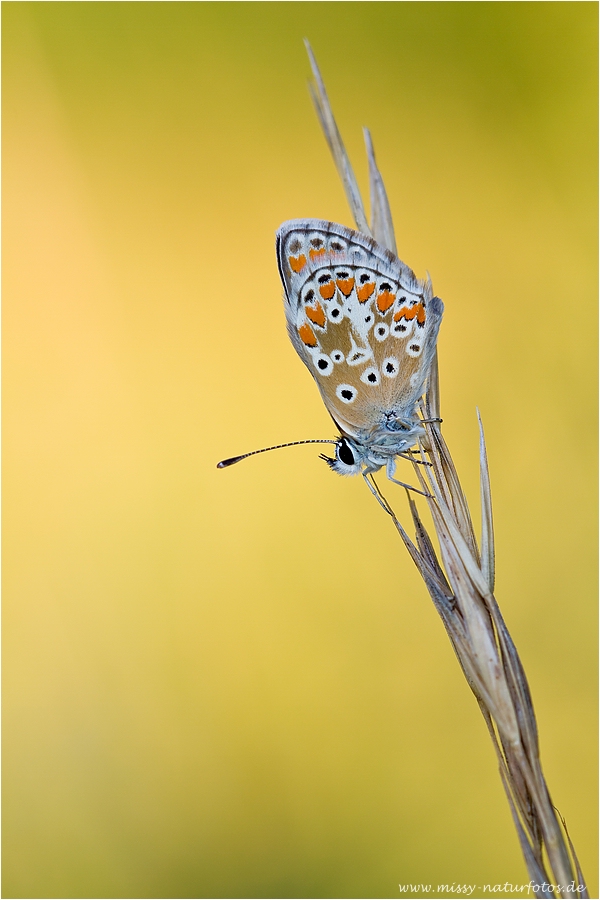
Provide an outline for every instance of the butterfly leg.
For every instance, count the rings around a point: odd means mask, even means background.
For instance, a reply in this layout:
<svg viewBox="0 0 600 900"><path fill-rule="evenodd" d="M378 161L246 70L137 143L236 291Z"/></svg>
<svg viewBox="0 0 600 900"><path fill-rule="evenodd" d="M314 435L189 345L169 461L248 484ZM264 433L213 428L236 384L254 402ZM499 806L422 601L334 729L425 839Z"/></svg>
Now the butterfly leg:
<svg viewBox="0 0 600 900"><path fill-rule="evenodd" d="M416 459L414 455L412 455L412 451L405 452L401 452L397 455L402 458L410 461L417 464L432 467L433 463L420 459Z"/></svg>
<svg viewBox="0 0 600 900"><path fill-rule="evenodd" d="M395 460L391 458L387 461L386 472L388 479L394 483L399 485L408 490L415 492L429 498L433 495L400 481L393 477L395 470Z"/></svg>
<svg viewBox="0 0 600 900"><path fill-rule="evenodd" d="M381 493L373 478L373 472L366 470L361 473L362 474L366 484L373 495L385 512L389 514L395 522L397 521L396 517L388 502Z"/></svg>

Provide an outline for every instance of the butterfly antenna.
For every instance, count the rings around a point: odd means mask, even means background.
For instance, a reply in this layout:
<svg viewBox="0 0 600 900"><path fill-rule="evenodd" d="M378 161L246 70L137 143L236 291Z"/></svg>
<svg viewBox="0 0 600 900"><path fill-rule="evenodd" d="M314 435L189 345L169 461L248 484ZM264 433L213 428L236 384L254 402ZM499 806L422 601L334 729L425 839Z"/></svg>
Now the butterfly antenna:
<svg viewBox="0 0 600 900"><path fill-rule="evenodd" d="M310 444L319 443L336 444L337 440L325 439L309 439L286 443L252 451L244 454L223 460L217 463L217 468L223 468L231 466L248 457L273 450L303 444Z"/></svg>

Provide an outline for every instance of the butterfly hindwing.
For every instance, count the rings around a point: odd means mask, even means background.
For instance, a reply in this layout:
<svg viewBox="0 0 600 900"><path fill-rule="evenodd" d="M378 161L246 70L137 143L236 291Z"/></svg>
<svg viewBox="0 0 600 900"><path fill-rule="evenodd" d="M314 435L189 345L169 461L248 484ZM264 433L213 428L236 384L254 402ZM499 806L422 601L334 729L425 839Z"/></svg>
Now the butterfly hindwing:
<svg viewBox="0 0 600 900"><path fill-rule="evenodd" d="M422 394L433 356L443 309L443 303L432 295L430 282L420 281L396 256L369 237L340 225L319 220L295 220L283 223L277 234L278 263L285 292L285 309L288 329L293 345L315 379L327 408L346 434L365 436L377 430L392 412L399 419L414 417L415 403Z"/></svg>

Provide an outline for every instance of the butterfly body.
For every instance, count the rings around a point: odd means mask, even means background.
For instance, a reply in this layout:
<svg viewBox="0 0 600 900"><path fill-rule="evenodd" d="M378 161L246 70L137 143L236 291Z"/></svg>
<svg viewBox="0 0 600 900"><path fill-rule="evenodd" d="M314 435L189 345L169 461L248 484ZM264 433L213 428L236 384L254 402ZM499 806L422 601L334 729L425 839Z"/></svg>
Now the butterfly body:
<svg viewBox="0 0 600 900"><path fill-rule="evenodd" d="M417 413L417 402L423 394L433 359L444 303L433 295L430 279L421 282L399 258L368 236L335 223L306 219L285 222L277 232L277 257L285 294L284 301L288 332L296 351L315 379L324 402L341 433L334 460L324 457L334 470L342 474L372 473L385 466L389 477L393 477L396 457L413 447L424 432Z"/></svg>

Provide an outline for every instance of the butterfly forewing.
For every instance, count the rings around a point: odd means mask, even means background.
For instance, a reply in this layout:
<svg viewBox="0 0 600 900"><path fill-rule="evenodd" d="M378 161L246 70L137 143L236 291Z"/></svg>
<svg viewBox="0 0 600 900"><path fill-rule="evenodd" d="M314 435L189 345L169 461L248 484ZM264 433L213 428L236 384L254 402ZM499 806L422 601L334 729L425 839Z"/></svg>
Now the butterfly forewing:
<svg viewBox="0 0 600 900"><path fill-rule="evenodd" d="M328 410L346 433L364 438L380 429L391 417L402 420L414 418L416 402L422 394L431 363L443 310L443 303L432 295L430 283L420 281L397 257L368 237L337 224L315 220L297 220L284 223L277 233L278 263L285 291L285 305L288 330L294 346L316 381Z"/></svg>

